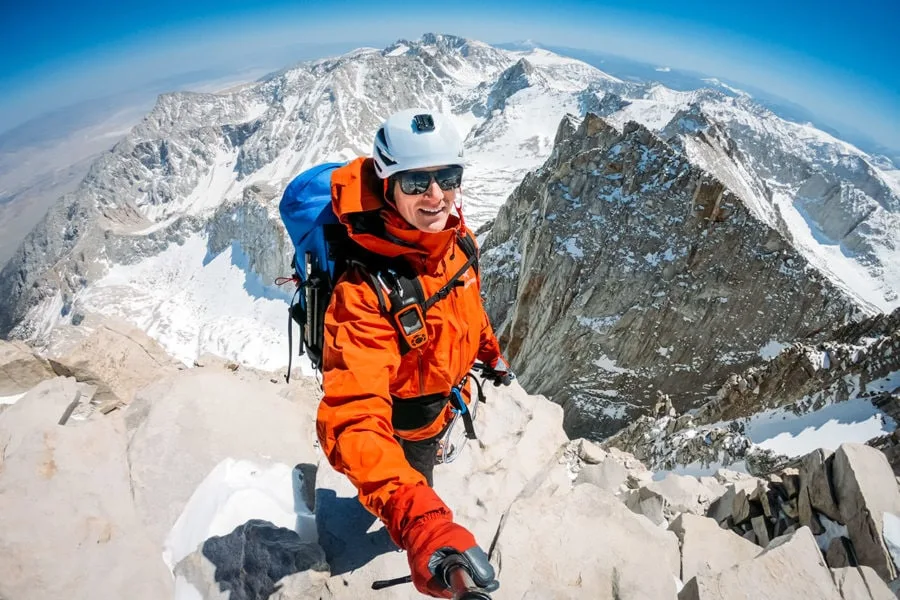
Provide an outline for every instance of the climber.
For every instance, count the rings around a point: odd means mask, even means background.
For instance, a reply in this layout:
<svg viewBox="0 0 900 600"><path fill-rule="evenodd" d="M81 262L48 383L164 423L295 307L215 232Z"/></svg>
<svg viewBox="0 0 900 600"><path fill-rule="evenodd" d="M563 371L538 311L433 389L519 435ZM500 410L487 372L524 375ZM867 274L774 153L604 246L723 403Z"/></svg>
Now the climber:
<svg viewBox="0 0 900 600"><path fill-rule="evenodd" d="M476 242L464 223L458 196L464 168L462 139L447 116L425 109L402 110L388 118L376 132L372 158L359 158L332 172L332 208L352 240L370 259L359 261L360 268L348 268L336 283L325 316L322 368L324 394L317 415L317 435L331 466L346 475L358 490L360 502L382 521L394 542L407 553L413 584L420 592L436 597L451 597L442 573L434 571L446 556L462 556L475 583L490 592L498 586L487 556L469 531L453 521L452 512L431 487L439 440L453 415L455 397L470 403L470 370L477 359L486 365L495 385L508 385L515 377L503 355L481 301ZM419 297L403 291L400 280L418 282ZM378 269L370 268L372 254L385 259Z"/></svg>

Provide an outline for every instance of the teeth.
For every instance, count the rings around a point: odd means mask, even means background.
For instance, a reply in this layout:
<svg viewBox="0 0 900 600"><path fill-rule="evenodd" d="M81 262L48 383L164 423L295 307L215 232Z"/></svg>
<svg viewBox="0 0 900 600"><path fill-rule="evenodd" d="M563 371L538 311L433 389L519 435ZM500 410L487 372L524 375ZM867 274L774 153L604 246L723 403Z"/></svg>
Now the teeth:
<svg viewBox="0 0 900 600"><path fill-rule="evenodd" d="M431 215L435 215L441 212L442 208L433 209L435 210L430 210L422 208L421 211Z"/></svg>

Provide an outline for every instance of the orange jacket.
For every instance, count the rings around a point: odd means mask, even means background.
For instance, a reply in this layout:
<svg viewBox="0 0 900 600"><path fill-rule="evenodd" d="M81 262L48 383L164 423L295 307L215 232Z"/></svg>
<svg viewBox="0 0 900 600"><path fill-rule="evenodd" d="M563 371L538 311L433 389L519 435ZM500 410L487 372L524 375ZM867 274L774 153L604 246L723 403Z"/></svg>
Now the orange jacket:
<svg viewBox="0 0 900 600"><path fill-rule="evenodd" d="M438 435L452 417L449 404L431 425L413 431L395 431L392 425L392 398L411 398L438 393L446 395L468 373L477 358L489 364L501 351L480 299L480 278L472 267L461 277L464 284L453 288L450 294L427 310L426 326L429 339L426 345L401 356L398 347L398 333L388 316L381 312L376 293L366 276L351 268L338 282L326 313L323 365L324 396L318 409L317 432L324 453L334 468L345 474L358 489L361 504L388 524L390 520L386 507L393 493L403 486L425 485L425 478L409 465L395 436L417 441ZM467 231L459 219L451 214L444 232L424 233L410 226L384 199L384 184L375 174L371 159L360 158L336 170L332 176L332 201L335 214L346 225L351 238L365 248L384 256L403 257L416 269L426 298L433 296L468 260L455 238ZM352 215L377 210L386 227L383 236L353 230ZM388 530L397 542L400 532L394 531Z"/></svg>

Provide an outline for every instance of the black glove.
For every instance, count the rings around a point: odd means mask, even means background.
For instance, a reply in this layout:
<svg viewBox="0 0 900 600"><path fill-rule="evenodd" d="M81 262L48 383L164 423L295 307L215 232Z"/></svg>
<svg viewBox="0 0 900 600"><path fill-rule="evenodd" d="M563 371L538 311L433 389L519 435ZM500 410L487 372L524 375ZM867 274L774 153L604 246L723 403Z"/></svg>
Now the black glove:
<svg viewBox="0 0 900 600"><path fill-rule="evenodd" d="M461 553L450 548L446 548L436 551L429 561L429 566L436 578L444 583L447 588L455 592L461 591L454 588L453 573L454 569L463 568L475 585L485 591L490 592L496 591L500 584L495 578L495 572L488 559L487 555L481 547L477 545Z"/></svg>
<svg viewBox="0 0 900 600"><path fill-rule="evenodd" d="M490 369L484 369L483 373L486 379L492 380L495 387L499 387L500 385L509 386L516 377L505 360L502 356L499 356L490 363Z"/></svg>

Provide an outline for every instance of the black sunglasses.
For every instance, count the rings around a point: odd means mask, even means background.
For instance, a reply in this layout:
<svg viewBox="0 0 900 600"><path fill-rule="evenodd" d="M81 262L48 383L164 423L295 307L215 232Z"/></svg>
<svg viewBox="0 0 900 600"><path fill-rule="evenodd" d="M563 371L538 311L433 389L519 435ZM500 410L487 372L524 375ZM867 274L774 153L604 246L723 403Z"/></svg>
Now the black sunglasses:
<svg viewBox="0 0 900 600"><path fill-rule="evenodd" d="M395 176L399 182L401 191L405 194L414 195L425 193L431 184L432 180L437 182L441 189L446 191L460 187L463 171L463 167L459 166L450 166L434 171L406 171L399 173Z"/></svg>

